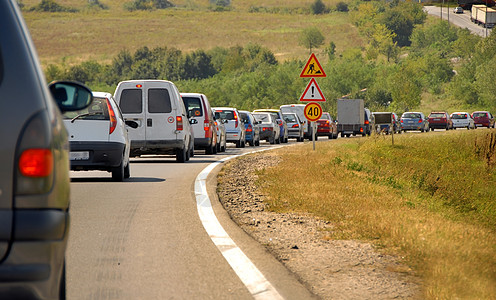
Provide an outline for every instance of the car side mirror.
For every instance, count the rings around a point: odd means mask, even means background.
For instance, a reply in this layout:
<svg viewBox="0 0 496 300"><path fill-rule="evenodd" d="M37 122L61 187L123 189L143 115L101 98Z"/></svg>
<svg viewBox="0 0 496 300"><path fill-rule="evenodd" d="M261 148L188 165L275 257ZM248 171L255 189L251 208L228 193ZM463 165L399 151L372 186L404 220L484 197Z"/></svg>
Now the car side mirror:
<svg viewBox="0 0 496 300"><path fill-rule="evenodd" d="M137 126L139 126L137 122L131 120L127 120L126 119L125 124L128 126L135 129L139 127Z"/></svg>
<svg viewBox="0 0 496 300"><path fill-rule="evenodd" d="M93 100L92 91L87 87L83 84L78 82L72 81L54 81L49 84L48 87L51 93L61 112L75 111L83 109L87 107L91 104Z"/></svg>

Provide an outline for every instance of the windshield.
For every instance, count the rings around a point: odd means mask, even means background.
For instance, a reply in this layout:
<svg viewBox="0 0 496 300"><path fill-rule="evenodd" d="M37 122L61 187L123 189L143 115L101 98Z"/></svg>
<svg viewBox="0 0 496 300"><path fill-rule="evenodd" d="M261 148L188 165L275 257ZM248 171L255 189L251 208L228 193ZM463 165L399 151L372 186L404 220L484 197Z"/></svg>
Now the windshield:
<svg viewBox="0 0 496 300"><path fill-rule="evenodd" d="M474 118L487 117L487 115L488 114L484 113L478 112L480 113L474 113L473 116Z"/></svg>
<svg viewBox="0 0 496 300"><path fill-rule="evenodd" d="M255 119L255 120L260 121L263 123L269 123L271 122L270 115L267 113L254 113L253 115Z"/></svg>
<svg viewBox="0 0 496 300"><path fill-rule="evenodd" d="M445 118L445 114L443 113L433 113L428 117L433 118Z"/></svg>
<svg viewBox="0 0 496 300"><path fill-rule="evenodd" d="M216 117L219 116L219 118L229 120L235 120L235 112L232 110L217 110L216 113Z"/></svg>
<svg viewBox="0 0 496 300"><path fill-rule="evenodd" d="M421 115L417 113L404 113L402 116L402 118L420 119L421 117Z"/></svg>
<svg viewBox="0 0 496 300"><path fill-rule="evenodd" d="M293 114L283 114L283 116L284 120L288 123L297 123L296 116Z"/></svg>
<svg viewBox="0 0 496 300"><path fill-rule="evenodd" d="M467 117L467 114L453 114L452 117L452 119L467 119L468 115Z"/></svg>
<svg viewBox="0 0 496 300"><path fill-rule="evenodd" d="M109 120L108 108L107 103L107 99L105 98L94 97L92 104L88 107L84 109L77 111L66 112L62 115L64 119L71 119L71 120L75 118L85 120Z"/></svg>

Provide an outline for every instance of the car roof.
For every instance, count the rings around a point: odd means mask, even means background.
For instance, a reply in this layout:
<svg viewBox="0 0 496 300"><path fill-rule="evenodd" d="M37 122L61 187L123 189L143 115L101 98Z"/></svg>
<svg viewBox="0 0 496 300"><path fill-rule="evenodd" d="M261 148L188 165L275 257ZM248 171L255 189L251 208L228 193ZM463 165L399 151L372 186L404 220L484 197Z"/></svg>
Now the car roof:
<svg viewBox="0 0 496 300"><path fill-rule="evenodd" d="M205 96L204 94L200 93L180 93L181 96L185 96L192 97L196 96L197 97Z"/></svg>
<svg viewBox="0 0 496 300"><path fill-rule="evenodd" d="M112 96L112 94L107 92L97 92L93 91L92 94L95 97L100 97L111 98Z"/></svg>

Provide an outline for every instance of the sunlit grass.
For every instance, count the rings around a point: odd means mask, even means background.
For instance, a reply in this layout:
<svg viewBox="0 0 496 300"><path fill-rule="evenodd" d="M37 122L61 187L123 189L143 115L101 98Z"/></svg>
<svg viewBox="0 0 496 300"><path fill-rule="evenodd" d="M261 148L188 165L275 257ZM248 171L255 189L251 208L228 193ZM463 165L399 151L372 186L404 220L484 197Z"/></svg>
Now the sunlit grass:
<svg viewBox="0 0 496 300"><path fill-rule="evenodd" d="M280 150L282 161L277 168L267 169L260 173L259 183L268 194L271 209L278 212L294 211L311 213L336 225L335 229L327 235L327 239L362 239L371 241L384 251L399 255L423 279L425 296L429 299L496 299L496 156L494 149L496 142L496 131L479 129L474 131L457 131L395 135L394 147L390 136L358 139L342 139L325 143L318 143L315 152L309 144Z"/></svg>

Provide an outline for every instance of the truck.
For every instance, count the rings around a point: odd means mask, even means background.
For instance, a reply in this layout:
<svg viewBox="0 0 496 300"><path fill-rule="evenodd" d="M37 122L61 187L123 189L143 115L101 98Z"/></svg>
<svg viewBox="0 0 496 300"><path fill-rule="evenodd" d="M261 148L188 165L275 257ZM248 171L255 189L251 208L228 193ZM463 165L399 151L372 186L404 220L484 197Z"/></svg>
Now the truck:
<svg viewBox="0 0 496 300"><path fill-rule="evenodd" d="M470 18L472 22L473 22L486 28L493 28L496 23L496 10L485 5L472 5L471 16Z"/></svg>
<svg viewBox="0 0 496 300"><path fill-rule="evenodd" d="M373 117L372 113L368 109L364 107L364 99L337 99L337 119L338 123L337 127L338 133L343 137L353 135L361 134L363 136L371 134L371 131L374 126L373 124Z"/></svg>

